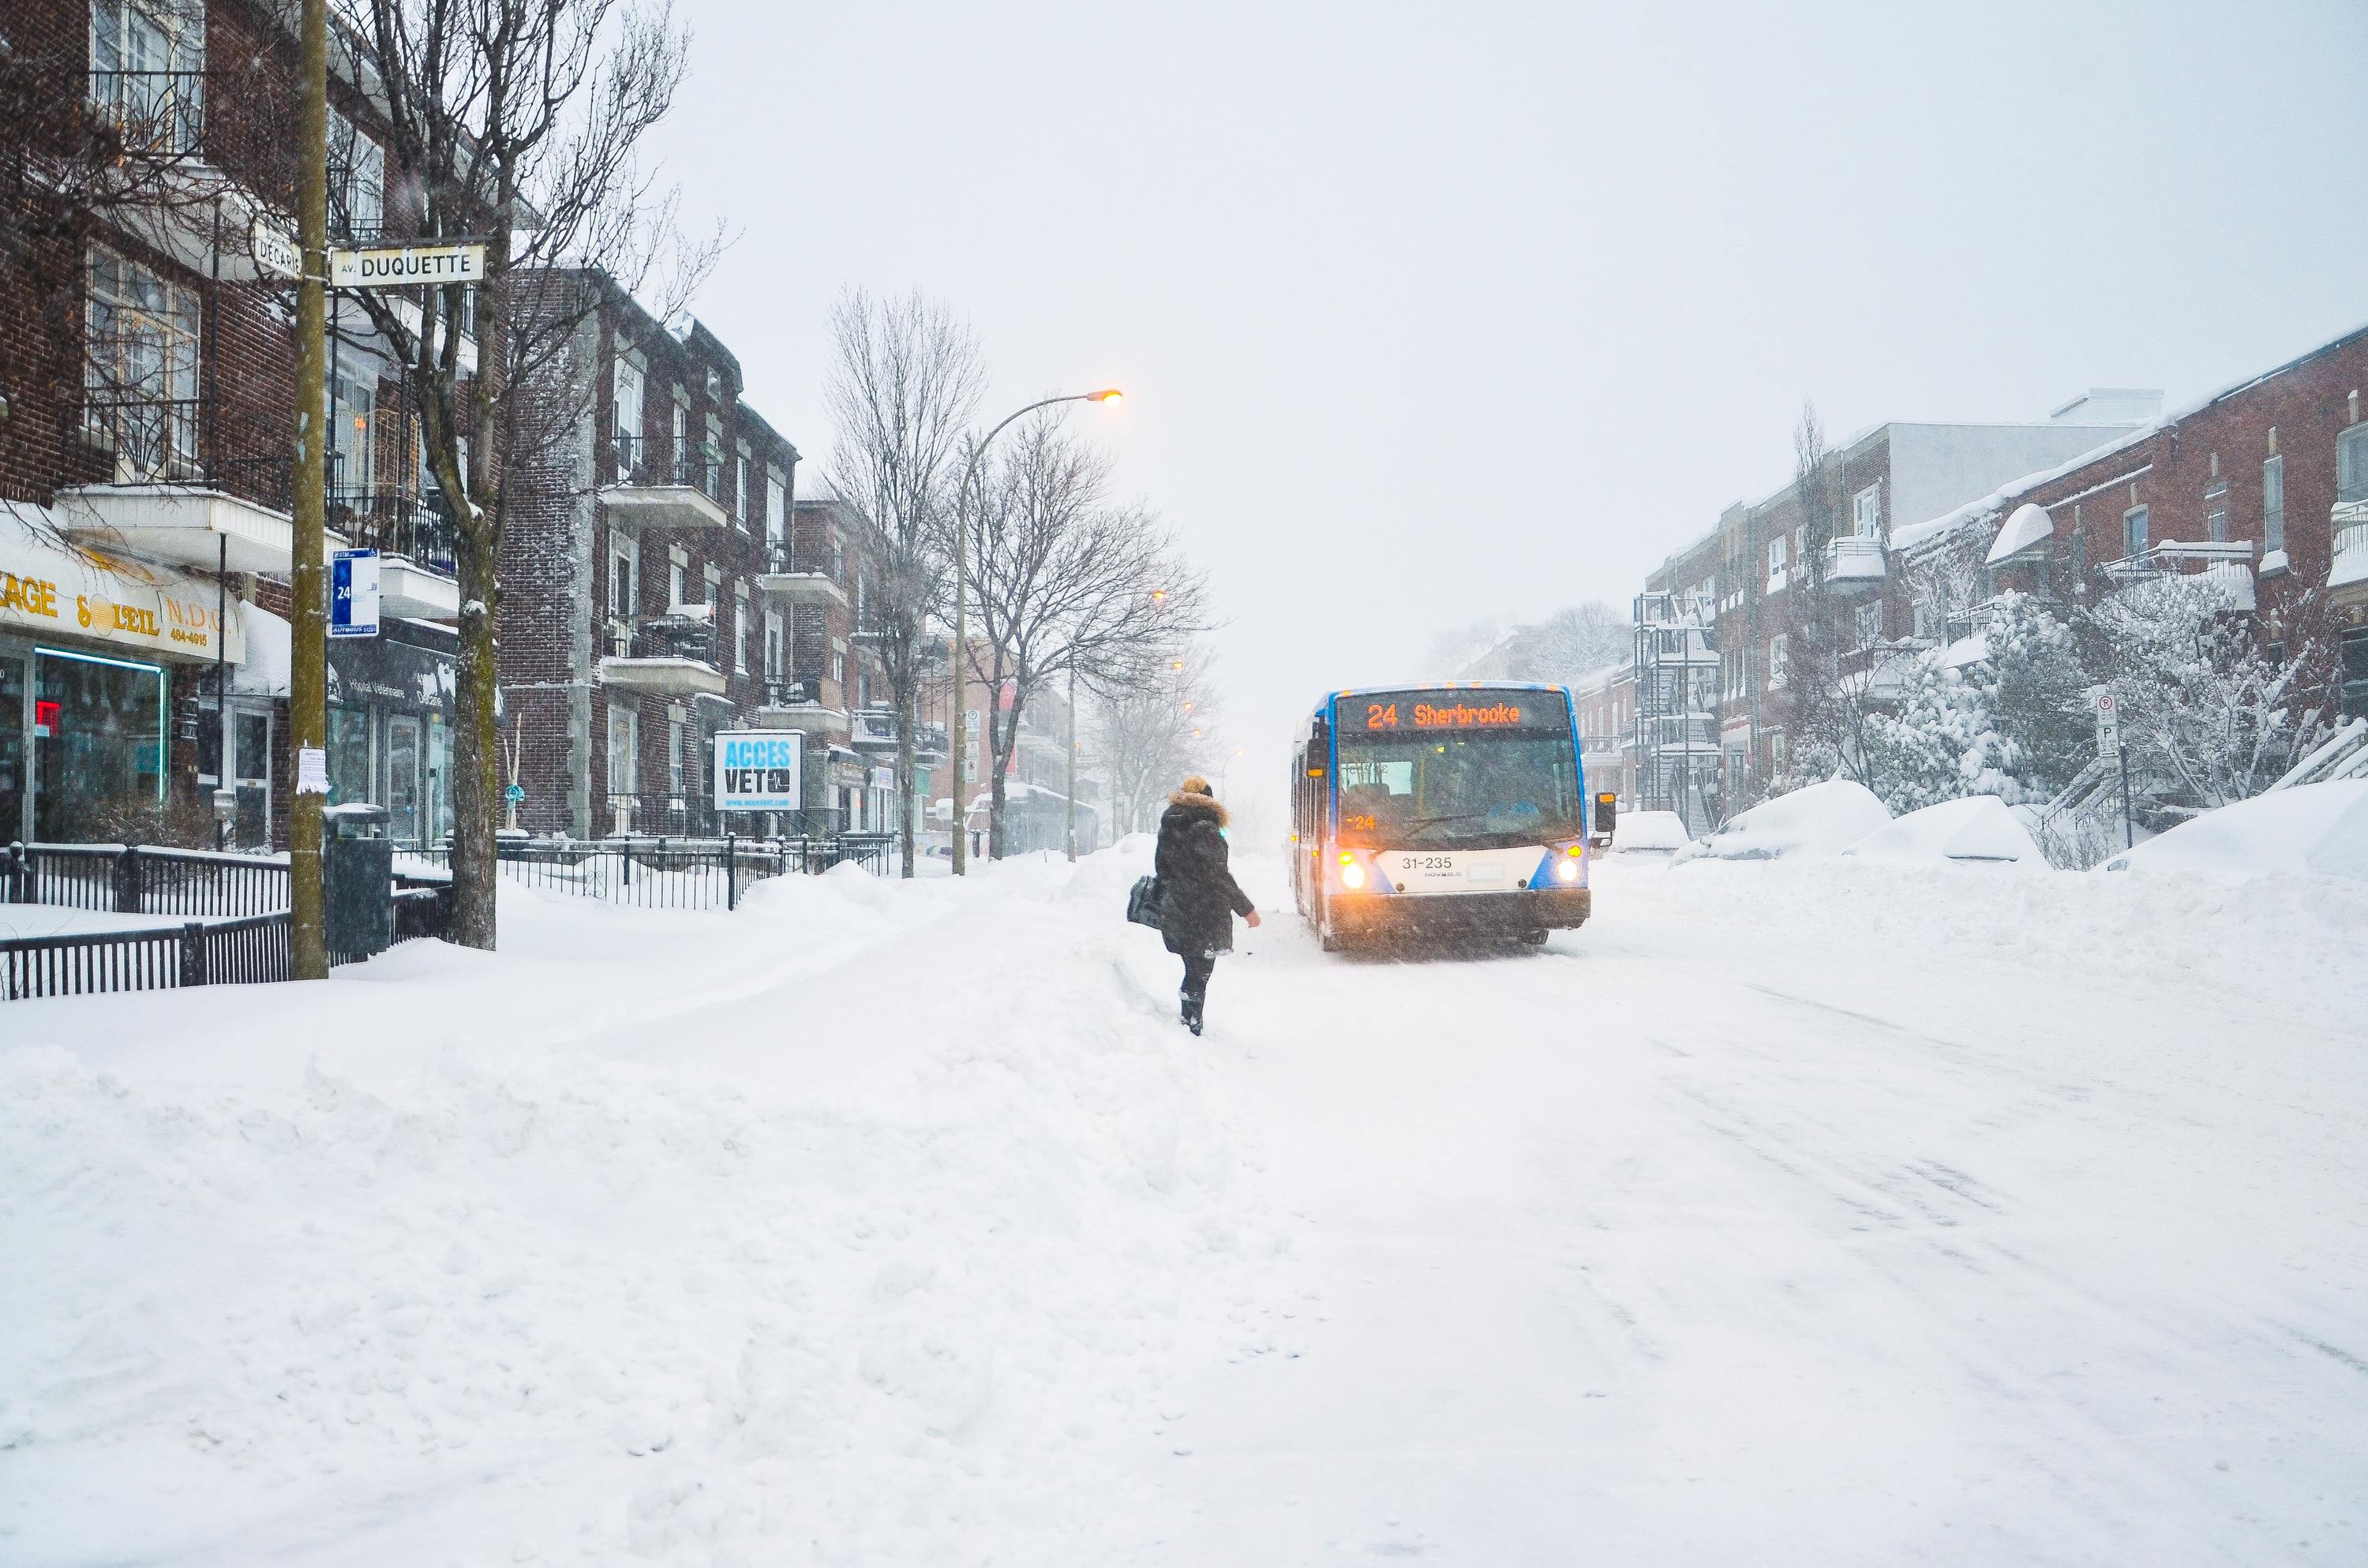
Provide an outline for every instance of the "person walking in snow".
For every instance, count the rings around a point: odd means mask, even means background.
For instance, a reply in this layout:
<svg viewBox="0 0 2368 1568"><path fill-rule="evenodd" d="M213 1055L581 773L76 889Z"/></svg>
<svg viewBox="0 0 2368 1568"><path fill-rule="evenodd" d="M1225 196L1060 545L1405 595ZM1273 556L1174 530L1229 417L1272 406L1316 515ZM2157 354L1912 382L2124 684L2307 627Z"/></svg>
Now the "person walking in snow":
<svg viewBox="0 0 2368 1568"><path fill-rule="evenodd" d="M1218 955L1232 950L1232 917L1238 913L1253 929L1260 924L1259 914L1230 873L1228 843L1221 831L1228 817L1203 777L1191 776L1171 795L1159 826L1155 868L1160 891L1160 926L1166 948L1182 959L1181 1020L1196 1037L1201 1033L1206 991Z"/></svg>

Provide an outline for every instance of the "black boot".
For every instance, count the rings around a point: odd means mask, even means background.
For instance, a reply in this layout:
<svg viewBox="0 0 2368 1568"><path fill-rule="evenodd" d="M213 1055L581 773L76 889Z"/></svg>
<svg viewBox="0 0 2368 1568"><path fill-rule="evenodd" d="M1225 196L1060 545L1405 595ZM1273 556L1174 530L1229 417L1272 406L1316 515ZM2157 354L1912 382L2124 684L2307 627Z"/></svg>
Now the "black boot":
<svg viewBox="0 0 2368 1568"><path fill-rule="evenodd" d="M1196 1038L1202 1033L1202 1014L1206 997L1187 992L1181 994L1181 1017L1184 1024Z"/></svg>

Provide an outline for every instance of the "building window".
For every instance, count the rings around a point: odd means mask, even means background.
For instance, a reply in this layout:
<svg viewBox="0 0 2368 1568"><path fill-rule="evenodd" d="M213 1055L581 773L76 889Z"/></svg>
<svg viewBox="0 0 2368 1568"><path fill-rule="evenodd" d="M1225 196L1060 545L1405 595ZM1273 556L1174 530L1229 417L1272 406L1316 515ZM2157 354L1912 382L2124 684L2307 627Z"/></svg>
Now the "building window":
<svg viewBox="0 0 2368 1568"><path fill-rule="evenodd" d="M669 614L676 613L679 607L686 605L686 564L678 560L671 560L669 563L667 609Z"/></svg>
<svg viewBox="0 0 2368 1568"><path fill-rule="evenodd" d="M1856 613L1857 646L1861 649L1872 647L1883 639L1883 604L1878 600L1859 607Z"/></svg>
<svg viewBox="0 0 2368 1568"><path fill-rule="evenodd" d="M737 449L735 466L734 501L735 517L740 526L745 528L750 519L752 513L749 482L750 453L746 446L743 445Z"/></svg>
<svg viewBox="0 0 2368 1568"><path fill-rule="evenodd" d="M690 483L695 472L689 449L688 394L677 385L676 400L672 412L671 449L666 460L673 465L671 471L660 476L665 483Z"/></svg>
<svg viewBox="0 0 2368 1568"><path fill-rule="evenodd" d="M2264 461L2262 468L2264 551L2270 552L2282 552L2285 550L2283 458L2273 456Z"/></svg>
<svg viewBox="0 0 2368 1568"><path fill-rule="evenodd" d="M783 539L786 506L785 484L778 474L768 476L767 483L766 508L766 531L768 540L778 543Z"/></svg>
<svg viewBox="0 0 2368 1568"><path fill-rule="evenodd" d="M632 546L627 541L614 545L611 561L609 613L619 619L629 618L635 614L637 608L634 593L634 562Z"/></svg>
<svg viewBox="0 0 2368 1568"><path fill-rule="evenodd" d="M620 466L630 470L643 456L644 402L644 377L641 368L621 353L614 364L612 428L616 452Z"/></svg>
<svg viewBox="0 0 2368 1568"><path fill-rule="evenodd" d="M736 597L734 607L734 667L738 673L746 673L749 668L749 617L748 599L743 592Z"/></svg>
<svg viewBox="0 0 2368 1568"><path fill-rule="evenodd" d="M612 705L609 712L608 787L610 795L632 795L638 792L637 776L637 717L631 709Z"/></svg>
<svg viewBox="0 0 2368 1568"><path fill-rule="evenodd" d="M1882 488L1880 481L1856 493L1853 498L1853 526L1856 536L1863 540L1880 537L1882 518Z"/></svg>
<svg viewBox="0 0 2368 1568"><path fill-rule="evenodd" d="M667 766L669 795L679 798L685 793L685 755L686 725L682 719L669 717L667 728Z"/></svg>
<svg viewBox="0 0 2368 1568"><path fill-rule="evenodd" d="M1779 634L1770 639L1769 646L1769 686L1770 689L1781 689L1787 683L1789 640L1786 634Z"/></svg>
<svg viewBox="0 0 2368 1568"><path fill-rule="evenodd" d="M768 611L766 617L765 665L764 673L768 679L779 679L781 675L781 653L783 639L783 629L781 618L778 612Z"/></svg>
<svg viewBox="0 0 2368 1568"><path fill-rule="evenodd" d="M2338 437L2337 504L2348 504L2368 501L2368 425L2356 425Z"/></svg>
<svg viewBox="0 0 2368 1568"><path fill-rule="evenodd" d="M2147 507L2141 506L2131 509L2124 514L2123 549L2124 557L2135 557L2144 554L2148 547L2148 525Z"/></svg>
<svg viewBox="0 0 2368 1568"><path fill-rule="evenodd" d="M374 485L372 425L378 372L367 360L359 373L348 368L330 379L328 389L329 440L327 486L333 495L344 497L348 506Z"/></svg>
<svg viewBox="0 0 2368 1568"><path fill-rule="evenodd" d="M1774 592L1782 586L1787 564L1788 542L1784 536L1780 535L1768 541L1768 592Z"/></svg>
<svg viewBox="0 0 2368 1568"><path fill-rule="evenodd" d="M330 108L327 132L329 217L333 226L351 239L376 240L381 232L385 170L384 153L380 144L359 131L341 112Z"/></svg>
<svg viewBox="0 0 2368 1568"><path fill-rule="evenodd" d="M97 444L113 449L117 480L134 483L193 475L198 466L198 411L200 318L197 291L173 285L145 267L95 246L91 253L85 315L85 431Z"/></svg>
<svg viewBox="0 0 2368 1568"><path fill-rule="evenodd" d="M96 0L91 11L91 98L131 150L165 155L187 154L198 151L203 120L205 54L204 6L201 0Z"/></svg>
<svg viewBox="0 0 2368 1568"><path fill-rule="evenodd" d="M2228 536L2226 506L2215 506L2206 513L2206 528L2208 540L2214 542L2226 542Z"/></svg>

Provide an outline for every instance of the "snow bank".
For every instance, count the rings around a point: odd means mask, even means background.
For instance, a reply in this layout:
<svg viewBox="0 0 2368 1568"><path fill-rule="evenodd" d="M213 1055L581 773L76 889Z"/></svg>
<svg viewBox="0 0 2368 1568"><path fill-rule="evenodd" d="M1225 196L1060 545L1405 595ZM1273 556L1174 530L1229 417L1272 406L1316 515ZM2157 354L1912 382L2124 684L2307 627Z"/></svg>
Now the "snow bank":
<svg viewBox="0 0 2368 1568"><path fill-rule="evenodd" d="M1108 1561L1147 1506L1124 1463L1159 1426L1160 1380L1182 1346L1194 1360L1235 1353L1244 1273L1278 1248L1201 1061L1125 972L1115 906L1058 915L1061 862L999 866L967 884L825 876L760 883L738 915L642 911L506 886L501 954L409 946L325 984L10 1005L0 1062L0 1256L9 1260L0 1358L0 1558L12 1562L905 1562ZM990 1003L1018 961L1032 979L1025 1008ZM142 1053L111 1043L154 1027L171 1048Z"/></svg>
<svg viewBox="0 0 2368 1568"><path fill-rule="evenodd" d="M1848 857L1905 864L2003 863L2038 869L2047 869L2048 861L2021 820L1996 795L1975 795L1923 808L1896 819L1843 852Z"/></svg>
<svg viewBox="0 0 2368 1568"><path fill-rule="evenodd" d="M1617 852L1673 852L1684 846L1690 839L1683 819L1676 812L1653 810L1624 812L1615 824L1612 849Z"/></svg>
<svg viewBox="0 0 2368 1568"><path fill-rule="evenodd" d="M1853 781L1838 778L1793 791L1739 813L1705 838L1679 850L1678 859L1711 858L1746 860L1839 854L1890 821L1890 812L1872 791Z"/></svg>
<svg viewBox="0 0 2368 1568"><path fill-rule="evenodd" d="M2247 880L2271 874L2321 876L2368 883L2368 780L2346 780L2275 790L2203 814L2105 862L2108 871L2184 872L2225 880Z"/></svg>

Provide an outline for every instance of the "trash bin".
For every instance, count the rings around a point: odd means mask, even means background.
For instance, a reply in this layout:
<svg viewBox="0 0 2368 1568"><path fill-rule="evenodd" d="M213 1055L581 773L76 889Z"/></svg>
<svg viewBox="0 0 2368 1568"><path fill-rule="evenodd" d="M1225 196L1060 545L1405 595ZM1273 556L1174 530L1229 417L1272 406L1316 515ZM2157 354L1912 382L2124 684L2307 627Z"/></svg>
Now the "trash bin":
<svg viewBox="0 0 2368 1568"><path fill-rule="evenodd" d="M393 841L383 835L388 813L382 806L359 802L327 808L324 813L324 945L335 956L364 959L386 949L393 941Z"/></svg>

